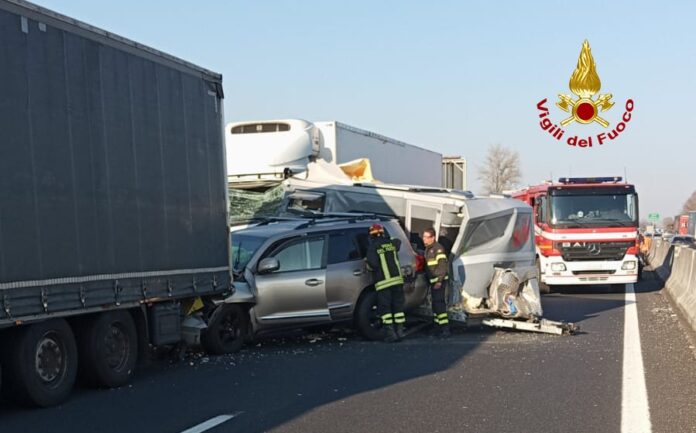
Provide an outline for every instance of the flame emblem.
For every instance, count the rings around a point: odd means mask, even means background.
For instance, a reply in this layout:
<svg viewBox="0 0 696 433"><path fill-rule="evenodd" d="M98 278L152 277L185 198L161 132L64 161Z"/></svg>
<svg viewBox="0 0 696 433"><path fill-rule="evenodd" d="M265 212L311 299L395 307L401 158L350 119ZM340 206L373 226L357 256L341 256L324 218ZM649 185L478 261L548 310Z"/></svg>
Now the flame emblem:
<svg viewBox="0 0 696 433"><path fill-rule="evenodd" d="M605 111L611 108L614 104L611 100L613 94L604 94L600 95L594 100L591 98L601 89L601 82L596 70L596 65L590 49L589 41L585 40L581 50L577 65L570 78L569 87L572 93L578 96L577 100L571 96L566 94L559 94L559 101L555 104L564 111L571 113L571 116L561 121L561 125L564 126L573 121L583 124L588 124L592 122L597 122L606 128L610 124L597 114L601 111Z"/></svg>

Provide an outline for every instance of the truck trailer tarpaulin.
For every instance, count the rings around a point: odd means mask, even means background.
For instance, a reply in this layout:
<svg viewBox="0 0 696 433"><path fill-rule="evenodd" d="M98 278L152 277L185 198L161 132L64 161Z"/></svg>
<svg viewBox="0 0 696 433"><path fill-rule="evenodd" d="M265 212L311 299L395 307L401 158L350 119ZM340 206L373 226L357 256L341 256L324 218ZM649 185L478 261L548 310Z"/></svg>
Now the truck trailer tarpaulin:
<svg viewBox="0 0 696 433"><path fill-rule="evenodd" d="M0 327L24 318L57 315L160 298L168 299L228 290L230 285L224 149L222 131L222 76L158 51L24 1L0 0L0 169Z"/></svg>

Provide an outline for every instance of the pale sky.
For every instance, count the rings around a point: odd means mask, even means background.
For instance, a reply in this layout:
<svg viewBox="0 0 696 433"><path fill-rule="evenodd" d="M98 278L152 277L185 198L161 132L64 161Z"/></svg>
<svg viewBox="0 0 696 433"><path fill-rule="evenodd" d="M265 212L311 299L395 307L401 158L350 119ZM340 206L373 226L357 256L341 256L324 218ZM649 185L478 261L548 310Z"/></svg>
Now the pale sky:
<svg viewBox="0 0 696 433"><path fill-rule="evenodd" d="M524 184L534 184L551 177L625 175L635 184L640 196L641 219L651 212L673 217L696 186L696 108L696 2L533 2L260 0L250 1L154 1L36 0L36 3L177 56L223 74L226 121L299 117L311 121L336 120L450 155L461 155L468 159L470 188L480 190L475 174L489 144L500 143L520 152ZM614 126L620 121L626 99L636 101L631 121L616 140L587 150L569 146L564 141L570 135L588 136L607 131L599 125L567 125L563 143L540 130L536 103L548 97L551 120L558 122L568 116L554 105L558 93L570 94L568 84L584 39L589 40L602 84L601 93L612 93L615 106L601 115Z"/></svg>

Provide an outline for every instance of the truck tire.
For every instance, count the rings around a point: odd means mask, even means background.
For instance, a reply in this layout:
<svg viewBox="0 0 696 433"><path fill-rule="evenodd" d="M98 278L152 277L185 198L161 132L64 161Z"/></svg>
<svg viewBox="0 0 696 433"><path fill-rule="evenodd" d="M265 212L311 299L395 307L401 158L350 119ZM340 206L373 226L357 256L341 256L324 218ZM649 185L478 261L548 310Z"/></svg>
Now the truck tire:
<svg viewBox="0 0 696 433"><path fill-rule="evenodd" d="M79 352L81 364L79 373L81 378L87 385L95 387L112 388L122 386L130 380L136 365L138 353L137 331L132 316L126 311L111 311L99 314L84 321L78 334Z"/></svg>
<svg viewBox="0 0 696 433"><path fill-rule="evenodd" d="M247 313L240 305L232 304L222 304L214 310L208 321L208 327L203 332L201 336L201 343L206 352L214 355L218 355L232 353L239 351L243 346L247 333L249 321Z"/></svg>
<svg viewBox="0 0 696 433"><path fill-rule="evenodd" d="M10 352L4 367L7 391L10 396L19 403L32 406L45 407L56 405L66 400L72 390L76 379L78 355L75 339L70 327L64 319L54 319L25 326L17 330L12 342L6 347Z"/></svg>
<svg viewBox="0 0 696 433"><path fill-rule="evenodd" d="M551 286L547 285L546 283L542 282L541 277L540 261L537 257L536 262L536 266L538 274L538 280L537 278L540 293L543 294L547 294L551 293Z"/></svg>
<svg viewBox="0 0 696 433"><path fill-rule="evenodd" d="M357 329L366 339L374 341L381 340L383 339L381 324L377 311L377 296L375 290L370 290L363 293L359 299L355 309L355 325Z"/></svg>

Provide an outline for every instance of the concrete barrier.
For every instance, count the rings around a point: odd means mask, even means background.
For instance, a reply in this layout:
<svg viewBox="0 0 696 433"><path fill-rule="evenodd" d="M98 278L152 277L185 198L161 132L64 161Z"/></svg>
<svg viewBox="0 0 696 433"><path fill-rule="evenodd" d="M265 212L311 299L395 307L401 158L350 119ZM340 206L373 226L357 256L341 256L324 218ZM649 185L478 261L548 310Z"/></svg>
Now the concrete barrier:
<svg viewBox="0 0 696 433"><path fill-rule="evenodd" d="M663 281L667 281L670 275L674 249L670 244L670 243L661 239L657 239L654 254L651 261L649 262L652 266L654 270Z"/></svg>
<svg viewBox="0 0 696 433"><path fill-rule="evenodd" d="M655 253L657 246L657 239L653 238L651 241L649 250L646 258L648 262L648 263L652 263L653 259L654 259Z"/></svg>
<svg viewBox="0 0 696 433"><path fill-rule="evenodd" d="M682 313L693 329L696 330L696 250L680 246L670 246L668 242L660 242L655 248L653 254L648 254L648 260L658 274L665 282L665 289Z"/></svg>
<svg viewBox="0 0 696 433"><path fill-rule="evenodd" d="M691 255L688 249L686 250L680 247L675 247L674 249L672 265L670 276L665 281L665 286L677 289L681 291L684 287L688 286L689 271L691 266Z"/></svg>

